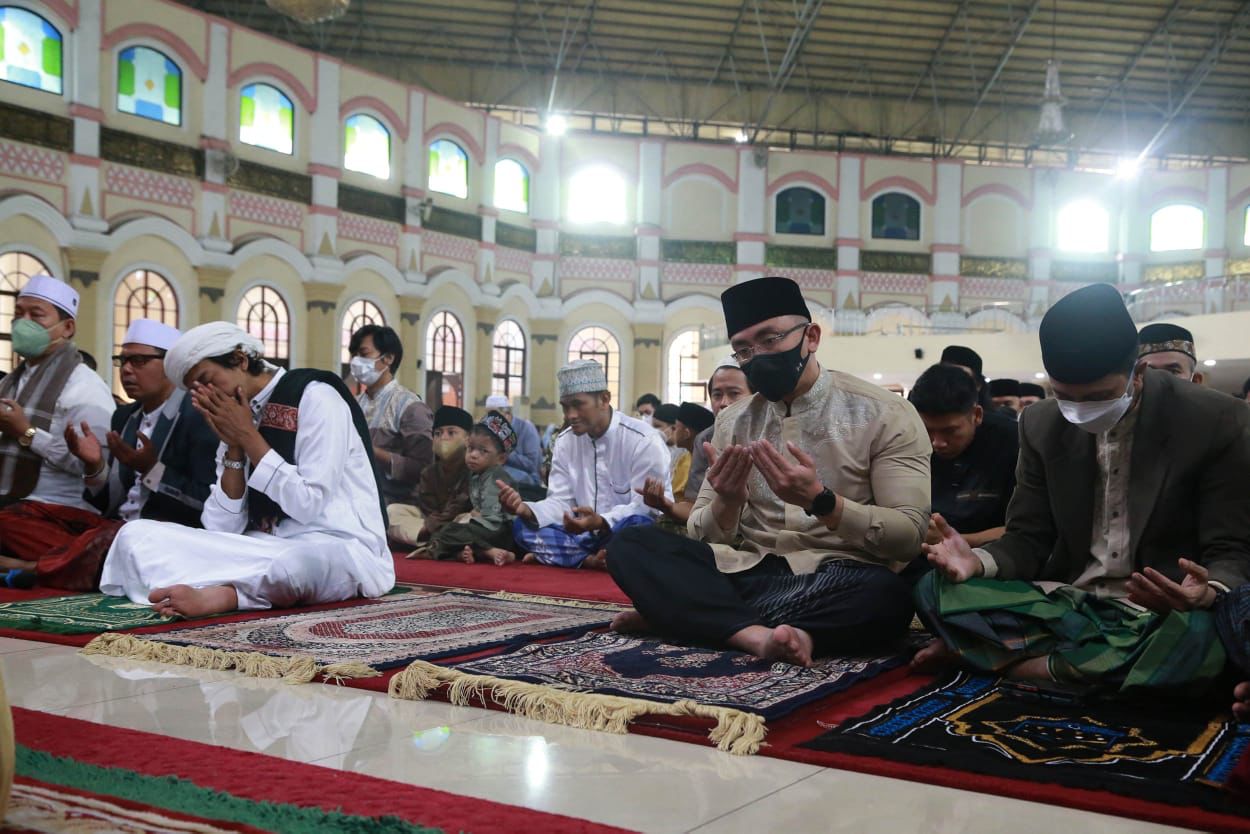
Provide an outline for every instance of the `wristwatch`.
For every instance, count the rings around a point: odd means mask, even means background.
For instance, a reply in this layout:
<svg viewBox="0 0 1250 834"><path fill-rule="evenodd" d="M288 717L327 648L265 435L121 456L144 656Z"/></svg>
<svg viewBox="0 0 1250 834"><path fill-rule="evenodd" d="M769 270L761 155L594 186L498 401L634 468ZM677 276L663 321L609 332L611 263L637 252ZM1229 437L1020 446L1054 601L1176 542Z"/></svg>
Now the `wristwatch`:
<svg viewBox="0 0 1250 834"><path fill-rule="evenodd" d="M837 496L832 490L826 487L814 499L810 507L805 510L805 513L810 516L819 518L829 515L836 509L836 504Z"/></svg>
<svg viewBox="0 0 1250 834"><path fill-rule="evenodd" d="M222 463L223 467L227 469L238 470L243 470L245 465L243 460L236 461L227 458L223 458Z"/></svg>
<svg viewBox="0 0 1250 834"><path fill-rule="evenodd" d="M32 426L25 431L18 439L18 443L23 447L29 448L32 444L34 439L37 434L37 429Z"/></svg>

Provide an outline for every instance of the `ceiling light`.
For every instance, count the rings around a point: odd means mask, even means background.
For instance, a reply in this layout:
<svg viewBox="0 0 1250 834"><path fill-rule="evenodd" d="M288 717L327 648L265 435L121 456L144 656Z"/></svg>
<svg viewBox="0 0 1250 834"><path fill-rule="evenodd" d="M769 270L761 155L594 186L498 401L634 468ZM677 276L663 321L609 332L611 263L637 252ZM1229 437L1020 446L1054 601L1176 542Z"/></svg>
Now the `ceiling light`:
<svg viewBox="0 0 1250 834"><path fill-rule="evenodd" d="M874 373L872 378L876 381L879 381L883 379L883 374L879 373Z"/></svg>
<svg viewBox="0 0 1250 834"><path fill-rule="evenodd" d="M1037 372L1033 375L1035 379L1041 380L1045 379L1047 375L1043 372Z"/></svg>
<svg viewBox="0 0 1250 834"><path fill-rule="evenodd" d="M1118 160L1116 168L1116 177L1123 179L1129 179L1134 177L1139 173L1141 165L1141 160L1137 157L1129 157Z"/></svg>
<svg viewBox="0 0 1250 834"><path fill-rule="evenodd" d="M1217 360L1212 359L1208 359L1203 361L1202 365L1209 367L1213 367L1217 365Z"/></svg>
<svg viewBox="0 0 1250 834"><path fill-rule="evenodd" d="M737 131L734 137L734 141L739 144L743 144L748 142L749 138L744 128Z"/></svg>
<svg viewBox="0 0 1250 834"><path fill-rule="evenodd" d="M552 114L548 116L546 123L546 129L547 133L553 136L560 136L564 135L568 127L567 119L563 116L559 114Z"/></svg>

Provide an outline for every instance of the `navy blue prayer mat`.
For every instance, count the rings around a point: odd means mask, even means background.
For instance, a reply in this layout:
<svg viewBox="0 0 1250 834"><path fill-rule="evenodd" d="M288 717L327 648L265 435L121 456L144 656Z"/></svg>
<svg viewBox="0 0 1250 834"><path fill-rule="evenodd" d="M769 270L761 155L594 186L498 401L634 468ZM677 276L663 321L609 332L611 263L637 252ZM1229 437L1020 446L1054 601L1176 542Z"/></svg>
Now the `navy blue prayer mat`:
<svg viewBox="0 0 1250 834"><path fill-rule="evenodd" d="M743 652L679 646L612 633L591 633L579 638L555 643L529 645L508 654L467 661L456 666L459 671L551 686L568 691L589 692L668 703L685 700L757 713L767 720L777 719L808 703L837 692L903 664L909 653L882 657L820 659L810 668L763 660Z"/></svg>
<svg viewBox="0 0 1250 834"><path fill-rule="evenodd" d="M1210 700L1120 699L1068 704L1026 696L989 676L960 673L845 723L800 747L827 752L863 755L1001 777L1107 791L1152 801L1199 806L1226 813L1250 814L1250 808L1220 790L1250 744L1250 724L1234 723L1226 707Z"/></svg>

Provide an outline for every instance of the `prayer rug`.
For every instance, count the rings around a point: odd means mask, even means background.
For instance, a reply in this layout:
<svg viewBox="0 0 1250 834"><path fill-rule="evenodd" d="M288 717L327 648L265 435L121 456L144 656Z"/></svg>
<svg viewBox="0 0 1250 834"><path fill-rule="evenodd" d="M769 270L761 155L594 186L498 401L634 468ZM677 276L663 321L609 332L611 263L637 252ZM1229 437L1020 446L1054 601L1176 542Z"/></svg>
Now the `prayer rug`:
<svg viewBox="0 0 1250 834"><path fill-rule="evenodd" d="M960 673L852 720L801 746L815 750L875 756L908 763L940 766L967 772L1078 788L1097 789L1167 804L1196 806L1225 813L1250 813L1250 805L1242 805L1221 790L1250 744L1250 724L1238 724L1216 705L1196 700L1097 700L1073 704L1044 699L1002 686L996 677Z"/></svg>
<svg viewBox="0 0 1250 834"><path fill-rule="evenodd" d="M559 568L547 565L515 563L503 566L481 563L465 564L456 560L408 560L398 553L395 559L397 580L408 583L478 591L505 591L551 597L626 604L631 604L629 599L606 571Z"/></svg>
<svg viewBox="0 0 1250 834"><path fill-rule="evenodd" d="M743 652L685 647L616 634L595 633L569 641L527 646L514 652L457 664L457 671L536 683L574 691L599 693L664 702L686 699L759 714L766 719L776 719L810 702L842 690L905 662L902 656L824 659L809 668L761 660Z"/></svg>
<svg viewBox="0 0 1250 834"><path fill-rule="evenodd" d="M360 664L382 670L419 659L430 660L555 637L578 634L607 625L619 607L483 595L457 591L414 593L397 599L372 602L347 609L290 614L252 621L189 627L144 636L144 640L228 652L253 652L276 657L310 657L319 664Z"/></svg>
<svg viewBox="0 0 1250 834"><path fill-rule="evenodd" d="M155 832L279 832L283 834L434 834L536 831L553 834L610 834L620 829L563 816L273 757L92 723L18 708L13 710L17 745L17 777L6 830L31 830L151 834Z"/></svg>
<svg viewBox="0 0 1250 834"><path fill-rule="evenodd" d="M173 622L173 618L160 617L150 605L138 605L125 598L91 593L0 603L0 628L27 630L57 634L83 634L122 630Z"/></svg>

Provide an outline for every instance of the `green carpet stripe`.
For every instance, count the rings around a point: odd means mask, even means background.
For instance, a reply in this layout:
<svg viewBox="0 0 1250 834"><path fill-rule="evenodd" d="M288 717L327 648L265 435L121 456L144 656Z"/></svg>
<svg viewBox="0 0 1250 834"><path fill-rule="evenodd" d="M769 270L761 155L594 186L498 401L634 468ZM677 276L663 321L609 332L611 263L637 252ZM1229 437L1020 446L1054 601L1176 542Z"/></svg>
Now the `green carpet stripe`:
<svg viewBox="0 0 1250 834"><path fill-rule="evenodd" d="M286 834L444 834L442 829L423 827L395 817L366 817L265 801L256 801L201 787L187 780L171 776L151 776L124 769L92 765L18 745L16 773L29 778L96 794L115 797L190 816L249 825L264 830Z"/></svg>

